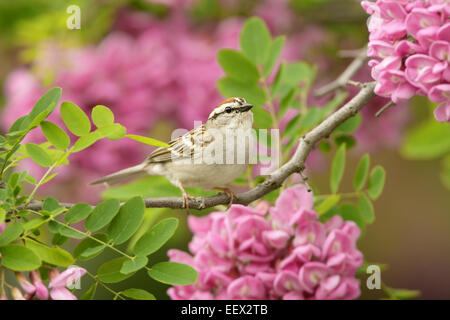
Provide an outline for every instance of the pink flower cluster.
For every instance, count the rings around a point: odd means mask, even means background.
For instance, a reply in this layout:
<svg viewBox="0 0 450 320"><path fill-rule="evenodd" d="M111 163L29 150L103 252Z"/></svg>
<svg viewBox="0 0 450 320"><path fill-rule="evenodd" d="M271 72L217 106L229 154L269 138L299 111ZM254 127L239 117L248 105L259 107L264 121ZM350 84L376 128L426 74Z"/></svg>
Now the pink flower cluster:
<svg viewBox="0 0 450 320"><path fill-rule="evenodd" d="M51 269L49 272L49 277L50 281L48 287L44 285L38 271L31 271L29 275L30 281L26 278L24 274L17 272L16 275L16 279L25 293L25 296L19 288L15 287L11 288L11 295L14 300L29 300L33 299L46 300L48 299L53 300L77 300L77 297L70 292L66 287L71 286L86 273L85 269L78 267L71 267L61 273L56 269ZM6 300L7 296L3 296L0 300Z"/></svg>
<svg viewBox="0 0 450 320"><path fill-rule="evenodd" d="M450 122L450 31L450 5L448 0L396 0L379 0L375 2L363 1L362 5L366 12L371 15L368 26L370 34L368 56L379 59L368 62L372 69L372 77L378 81L375 91L378 95L391 98L396 103L401 100L406 100L416 94L428 96L431 101L441 104L435 109L434 113L437 120L443 122Z"/></svg>
<svg viewBox="0 0 450 320"><path fill-rule="evenodd" d="M215 212L205 217L189 217L189 225L194 235L189 247L193 255L177 250L170 250L168 254L171 261L189 264L199 272L199 277L196 283L188 286L174 286L167 291L171 299L355 299L360 295L359 282L355 277L356 270L363 263L363 255L355 246L360 233L358 226L352 221L343 221L340 216L335 216L326 223L319 222L317 213L313 211L313 196L303 185L296 185L282 192L273 208L264 201L254 208L233 204L227 212Z"/></svg>

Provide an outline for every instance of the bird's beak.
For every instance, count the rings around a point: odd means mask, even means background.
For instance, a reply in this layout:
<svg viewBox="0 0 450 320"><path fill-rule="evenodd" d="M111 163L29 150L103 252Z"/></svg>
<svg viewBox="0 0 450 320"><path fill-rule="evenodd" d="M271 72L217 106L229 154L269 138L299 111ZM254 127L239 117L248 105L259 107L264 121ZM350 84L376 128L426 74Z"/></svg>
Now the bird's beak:
<svg viewBox="0 0 450 320"><path fill-rule="evenodd" d="M244 104L243 106L239 108L240 112L246 112L253 108L253 105L249 104Z"/></svg>

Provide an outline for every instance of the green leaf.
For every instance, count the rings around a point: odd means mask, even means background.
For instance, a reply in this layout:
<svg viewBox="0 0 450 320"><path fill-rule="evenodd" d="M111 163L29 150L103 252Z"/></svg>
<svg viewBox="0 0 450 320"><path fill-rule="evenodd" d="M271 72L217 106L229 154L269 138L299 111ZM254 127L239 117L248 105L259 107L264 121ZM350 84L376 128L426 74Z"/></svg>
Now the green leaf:
<svg viewBox="0 0 450 320"><path fill-rule="evenodd" d="M27 127L29 123L27 123L28 119L28 115L23 115L25 116L20 117L14 121L14 122L11 126L8 131L8 135L10 139L12 134L25 133L25 131L23 130L27 129Z"/></svg>
<svg viewBox="0 0 450 320"><path fill-rule="evenodd" d="M91 259L97 256L105 249L105 245L91 238L87 238L82 241L75 247L74 252L74 258L81 260L86 260ZM105 243L108 241L108 235L100 233L93 235L93 237Z"/></svg>
<svg viewBox="0 0 450 320"><path fill-rule="evenodd" d="M57 248L52 248L38 242L28 239L26 241L26 247L32 250L36 255L40 257L41 260L54 265L58 266L67 267L73 264L74 260L70 253L60 248L56 247Z"/></svg>
<svg viewBox="0 0 450 320"><path fill-rule="evenodd" d="M446 123L440 123L433 118L426 122L411 130L407 133L405 141L401 149L401 152L403 156L409 159L433 159L438 158L446 154L450 151L450 126Z"/></svg>
<svg viewBox="0 0 450 320"><path fill-rule="evenodd" d="M107 225L114 217L119 211L120 206L120 202L116 199L110 199L105 201L104 201L97 205L87 219L85 223L85 229L89 231L95 231L100 229Z"/></svg>
<svg viewBox="0 0 450 320"><path fill-rule="evenodd" d="M225 77L218 80L217 87L221 94L226 97L234 97L236 96L241 97L245 97L248 103L253 104L256 108L260 107L264 105L267 99L266 93L262 88L255 84L251 84L239 82L239 81L229 77Z"/></svg>
<svg viewBox="0 0 450 320"><path fill-rule="evenodd" d="M374 213L374 209L372 203L365 194L361 194L358 199L358 207L360 212L361 212L364 222L370 224L374 222L375 217Z"/></svg>
<svg viewBox="0 0 450 320"><path fill-rule="evenodd" d="M37 102L22 124L22 129L26 128L23 126L30 126L35 119L39 116L44 113L45 117L42 120L52 112L56 107L60 98L62 93L62 89L58 87L54 87L47 91ZM35 122L35 126L40 124Z"/></svg>
<svg viewBox="0 0 450 320"><path fill-rule="evenodd" d="M348 134L350 134L354 132L359 126L361 124L362 118L360 114L356 114L356 115L350 118L345 121L340 125L336 128L336 131L341 132Z"/></svg>
<svg viewBox="0 0 450 320"><path fill-rule="evenodd" d="M308 87L312 82L314 78L315 73L314 69L310 65L305 62L296 62L292 63L286 64L283 67L282 72L277 76L276 81L276 85L272 85L272 91L274 95L280 94L283 95L289 92L293 87L298 86L301 82L304 87Z"/></svg>
<svg viewBox="0 0 450 320"><path fill-rule="evenodd" d="M302 119L302 115L300 114L298 114L292 118L287 124L282 134L282 136L290 137L291 138L295 138L295 135L299 128L299 124Z"/></svg>
<svg viewBox="0 0 450 320"><path fill-rule="evenodd" d="M54 233L51 241L52 245L57 246L61 246L69 240L69 238L62 235L58 233Z"/></svg>
<svg viewBox="0 0 450 320"><path fill-rule="evenodd" d="M32 219L28 221L22 225L23 229L27 231L28 230L32 230L37 228L41 226L48 221L46 220L48 219L41 217L40 218Z"/></svg>
<svg viewBox="0 0 450 320"><path fill-rule="evenodd" d="M89 147L100 139L101 139L101 135L96 131L94 131L80 137L75 143L73 147L72 152L78 152L85 149Z"/></svg>
<svg viewBox="0 0 450 320"><path fill-rule="evenodd" d="M319 204L316 208L316 212L320 215L325 213L336 205L340 200L341 196L339 194L335 194L330 196L329 196Z"/></svg>
<svg viewBox="0 0 450 320"><path fill-rule="evenodd" d="M78 136L82 136L86 135L90 132L91 128L91 124L86 114L76 104L67 101L62 103L60 108L61 112L61 116L63 121L67 127L74 135Z"/></svg>
<svg viewBox="0 0 450 320"><path fill-rule="evenodd" d="M75 239L82 239L86 237L87 235L84 233L80 231L76 230L73 229L63 225L61 225L59 231L60 234L66 237L72 238Z"/></svg>
<svg viewBox="0 0 450 320"><path fill-rule="evenodd" d="M98 129L97 129L96 133L98 133L101 138L107 137L108 139L113 140L118 140L124 138L126 135L126 128L123 126L117 123L113 123L113 124L102 127Z"/></svg>
<svg viewBox="0 0 450 320"><path fill-rule="evenodd" d="M339 135L334 137L334 141L337 147L345 143L347 150L352 148L356 143L356 141L352 136L343 134L345 135Z"/></svg>
<svg viewBox="0 0 450 320"><path fill-rule="evenodd" d="M31 184L35 185L37 182L37 181L33 176L29 175L28 174L25 178L25 182L26 181Z"/></svg>
<svg viewBox="0 0 450 320"><path fill-rule="evenodd" d="M155 296L152 294L146 291L141 289L130 288L121 292L121 295L123 295L129 298L136 300L156 300Z"/></svg>
<svg viewBox="0 0 450 320"><path fill-rule="evenodd" d="M255 108L253 114L254 112L254 122L256 127L259 128L270 128L272 125L272 118L269 112L262 108Z"/></svg>
<svg viewBox="0 0 450 320"><path fill-rule="evenodd" d="M281 86L285 68L286 68L286 62L284 61L282 61L275 75L275 77L270 87L271 87L271 91L274 95L277 92L280 87Z"/></svg>
<svg viewBox="0 0 450 320"><path fill-rule="evenodd" d="M136 257L133 259L129 259L124 262L120 270L120 272L124 274L128 274L134 272L135 272L143 268L147 265L148 261L147 257Z"/></svg>
<svg viewBox="0 0 450 320"><path fill-rule="evenodd" d="M161 262L156 264L148 271L148 275L155 280L166 284L175 285L186 285L191 284L196 282L198 275L197 271L188 265L174 262Z"/></svg>
<svg viewBox="0 0 450 320"><path fill-rule="evenodd" d="M32 250L27 248L23 246L15 245L8 245L0 248L0 252L2 256L1 261L1 265L14 271L29 271L37 269L41 266L41 260Z"/></svg>
<svg viewBox="0 0 450 320"><path fill-rule="evenodd" d="M301 125L299 128L299 131L302 130L311 128L317 124L322 120L323 112L324 111L320 108L316 107L311 107L307 109L307 111L302 120Z"/></svg>
<svg viewBox="0 0 450 320"><path fill-rule="evenodd" d="M65 215L64 218L68 223L75 223L83 220L87 218L92 211L92 207L89 204L80 202L82 203L78 203L71 207Z"/></svg>
<svg viewBox="0 0 450 320"><path fill-rule="evenodd" d="M355 191L357 191L361 190L364 186L366 182L368 176L370 164L370 158L369 154L365 154L361 159L359 162L355 172L353 183Z"/></svg>
<svg viewBox="0 0 450 320"><path fill-rule="evenodd" d="M339 185L342 179L345 167L346 148L345 144L342 144L336 153L331 165L330 182L331 193L335 193L339 190Z"/></svg>
<svg viewBox="0 0 450 320"><path fill-rule="evenodd" d="M50 220L48 223L48 227L50 232L53 233L59 233L59 229L60 230L62 225L54 220Z"/></svg>
<svg viewBox="0 0 450 320"><path fill-rule="evenodd" d="M8 223L2 233L0 233L0 246L3 246L8 244L12 242L17 239L20 235L22 233L23 229L20 223L16 222L11 222L13 223Z"/></svg>
<svg viewBox="0 0 450 320"><path fill-rule="evenodd" d="M370 174L368 185L368 193L369 197L373 200L376 200L381 194L383 190L385 182L385 176L386 174L384 168L380 166L375 166L372 170Z"/></svg>
<svg viewBox="0 0 450 320"><path fill-rule="evenodd" d="M287 83L291 85L296 85L302 82L308 84L313 80L314 75L314 71L312 67L308 63L304 62L292 62L294 63L287 64L284 73L283 80Z"/></svg>
<svg viewBox="0 0 450 320"><path fill-rule="evenodd" d="M145 211L145 204L143 199L139 196L129 199L120 209L119 212L112 221L108 229L108 234L115 244L121 244L125 242L136 232L140 225L143 219Z"/></svg>
<svg viewBox="0 0 450 320"><path fill-rule="evenodd" d="M17 185L19 181L19 173L17 172L13 172L9 178L8 181L8 183L11 188L15 188Z"/></svg>
<svg viewBox="0 0 450 320"><path fill-rule="evenodd" d="M285 36L280 36L275 39L271 43L269 48L269 52L266 60L264 63L264 69L263 71L264 77L268 77L271 73L271 72L277 61L282 51L285 41Z"/></svg>
<svg viewBox="0 0 450 320"><path fill-rule="evenodd" d="M341 215L344 220L349 220L353 221L363 230L365 225L363 217L357 206L354 205L349 203L344 203L338 207L338 214Z"/></svg>
<svg viewBox="0 0 450 320"><path fill-rule="evenodd" d="M27 143L26 145L25 143L26 150L31 159L38 164L43 167L48 167L52 165L52 160L45 150L39 146L33 143Z"/></svg>
<svg viewBox="0 0 450 320"><path fill-rule="evenodd" d="M279 117L281 117L285 114L289 107L291 107L297 96L299 92L299 88L298 87L294 87L285 95L283 97L280 101Z"/></svg>
<svg viewBox="0 0 450 320"><path fill-rule="evenodd" d="M50 211L50 212L55 210L59 208L61 208L60 207L59 203L57 199L51 197L47 197L44 201L42 207L43 210Z"/></svg>
<svg viewBox="0 0 450 320"><path fill-rule="evenodd" d="M114 123L114 115L112 111L107 107L102 105L98 105L93 108L91 115L93 121L95 125L99 128L104 127L110 125Z"/></svg>
<svg viewBox="0 0 450 320"><path fill-rule="evenodd" d="M166 218L155 225L137 241L133 251L136 255L141 256L146 256L157 251L159 249L173 236L178 225L178 219L174 218Z"/></svg>
<svg viewBox="0 0 450 320"><path fill-rule="evenodd" d="M124 274L120 272L123 264L129 258L123 257L117 258L109 261L103 264L99 267L97 271L97 275L99 280L105 283L114 283L122 281L134 275L134 273Z"/></svg>
<svg viewBox="0 0 450 320"><path fill-rule="evenodd" d="M335 111L345 100L348 97L348 93L346 92L339 92L341 93L337 93L332 100L327 103L323 108L324 114L327 115Z"/></svg>
<svg viewBox="0 0 450 320"><path fill-rule="evenodd" d="M246 21L242 29L240 39L240 43L242 50L247 57L256 64L262 64L266 61L269 51L271 43L271 36L269 31L264 21L260 18L256 17L252 17Z"/></svg>
<svg viewBox="0 0 450 320"><path fill-rule="evenodd" d="M318 147L321 152L326 153L330 151L331 150L331 146L329 142L324 140L322 140L319 144L319 146Z"/></svg>
<svg viewBox="0 0 450 320"><path fill-rule="evenodd" d="M43 112L36 116L29 126L30 128L34 128L40 125L48 116L48 111L43 111Z"/></svg>
<svg viewBox="0 0 450 320"><path fill-rule="evenodd" d="M234 50L228 49L221 49L218 54L218 61L222 68L229 77L239 82L248 84L252 85L256 85L259 79L259 73L256 67L249 59L239 52Z"/></svg>
<svg viewBox="0 0 450 320"><path fill-rule="evenodd" d="M95 283L91 285L89 289L81 296L80 300L93 300L93 299L95 295L98 283L96 281Z"/></svg>
<svg viewBox="0 0 450 320"><path fill-rule="evenodd" d="M6 211L2 208L0 206L0 225L5 221L6 215ZM1 232L0 234L1 236Z"/></svg>
<svg viewBox="0 0 450 320"><path fill-rule="evenodd" d="M58 175L58 172L55 172L53 173L43 180L41 184L42 185L48 182L54 178L54 177Z"/></svg>
<svg viewBox="0 0 450 320"><path fill-rule="evenodd" d="M384 291L387 293L390 298L402 300L409 299L411 299L419 297L421 293L419 290L397 289L391 288L386 288L385 286Z"/></svg>
<svg viewBox="0 0 450 320"><path fill-rule="evenodd" d="M126 137L134 140L148 145L160 147L164 147L166 148L170 147L167 143L151 138L137 135L127 134Z"/></svg>
<svg viewBox="0 0 450 320"><path fill-rule="evenodd" d="M63 150L69 147L70 143L70 139L66 132L54 123L46 121L43 121L40 125L43 132L48 141L54 146L59 149Z"/></svg>

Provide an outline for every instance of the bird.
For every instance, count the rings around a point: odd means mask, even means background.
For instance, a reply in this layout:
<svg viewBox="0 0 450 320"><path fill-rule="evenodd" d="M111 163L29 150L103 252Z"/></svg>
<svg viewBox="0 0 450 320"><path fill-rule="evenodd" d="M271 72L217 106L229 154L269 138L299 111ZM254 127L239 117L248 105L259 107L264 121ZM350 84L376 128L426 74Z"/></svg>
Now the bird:
<svg viewBox="0 0 450 320"><path fill-rule="evenodd" d="M189 211L189 199L194 198L186 192L185 187L199 187L205 189L212 189L224 191L230 198L230 206L233 201L234 194L228 187L224 187L244 173L250 161L249 157L251 145L250 141L244 141L243 147L237 146L247 137L253 126L253 105L248 103L243 97L233 97L227 99L215 107L210 114L206 122L168 143L169 147L161 147L156 149L141 163L135 166L124 169L106 176L90 183L92 185L104 183L108 185L116 184L137 176L144 174L156 176L165 176L170 182L181 190L183 198L183 207ZM233 139L233 143L229 142L227 139Z"/></svg>

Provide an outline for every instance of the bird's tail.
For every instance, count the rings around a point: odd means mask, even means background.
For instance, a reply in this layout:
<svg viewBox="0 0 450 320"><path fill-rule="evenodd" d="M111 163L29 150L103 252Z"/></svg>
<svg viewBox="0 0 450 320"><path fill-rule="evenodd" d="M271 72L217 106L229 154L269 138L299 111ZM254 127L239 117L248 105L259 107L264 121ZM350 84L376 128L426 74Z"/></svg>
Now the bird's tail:
<svg viewBox="0 0 450 320"><path fill-rule="evenodd" d="M101 184L99 183L115 184L127 179L129 179L140 175L145 173L144 164L139 164L139 165L124 169L101 178L90 183L88 184L90 185Z"/></svg>

